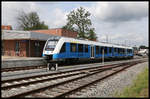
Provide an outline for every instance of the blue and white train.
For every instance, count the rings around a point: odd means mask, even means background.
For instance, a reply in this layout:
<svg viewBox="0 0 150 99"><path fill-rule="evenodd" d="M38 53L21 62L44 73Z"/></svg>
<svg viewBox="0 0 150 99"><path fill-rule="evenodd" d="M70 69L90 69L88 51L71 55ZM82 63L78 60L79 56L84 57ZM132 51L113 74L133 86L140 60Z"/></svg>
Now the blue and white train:
<svg viewBox="0 0 150 99"><path fill-rule="evenodd" d="M43 51L43 55L42 56L48 61L46 62L54 61L58 61L56 62L63 61L67 61L85 59L102 59L102 57L107 58L133 58L133 48L131 47L123 46L112 44L105 43L92 41L86 40L81 40L73 38L63 37L55 36L53 36L49 38L45 44Z"/></svg>

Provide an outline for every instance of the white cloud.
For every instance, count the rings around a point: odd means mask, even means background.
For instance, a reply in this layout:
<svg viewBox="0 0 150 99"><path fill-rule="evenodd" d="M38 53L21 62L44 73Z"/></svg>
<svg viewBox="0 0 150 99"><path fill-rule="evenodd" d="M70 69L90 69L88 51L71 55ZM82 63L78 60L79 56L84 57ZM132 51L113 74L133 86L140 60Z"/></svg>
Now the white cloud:
<svg viewBox="0 0 150 99"><path fill-rule="evenodd" d="M28 13L28 12L32 11L36 11L39 9L35 7L35 3L33 2L28 3L26 2L2 2L2 24L5 25L12 25L13 29L16 29L17 25L17 20L16 19L20 11L24 11Z"/></svg>
<svg viewBox="0 0 150 99"><path fill-rule="evenodd" d="M45 3L37 2L39 3L33 2L2 2L2 24L5 25L12 25L13 29L16 29L17 28L17 24L16 19L18 15L21 11L23 11L27 13L31 12L32 11L36 11L38 14L40 18L40 20L45 22L45 24L46 24L51 28L61 27L61 26L65 25L66 21L66 14L69 12L63 12L63 10L54 6L57 4L53 2L51 3Z"/></svg>
<svg viewBox="0 0 150 99"><path fill-rule="evenodd" d="M92 14L94 17L95 18L100 21L111 22L120 22L124 21L137 20L142 19L144 17L148 16L148 3L146 2L142 3L142 2L137 3L131 2L121 3L117 2L119 3L113 2L110 3L106 2L100 2L102 3L92 4L94 5L90 8L89 9Z"/></svg>
<svg viewBox="0 0 150 99"><path fill-rule="evenodd" d="M143 44L148 46L148 33L149 35L148 28L148 17L146 17L141 20L137 21L129 21L122 23L115 27L113 27L109 24L111 23L106 23L104 22L98 23L95 25L93 26L96 28L96 32L98 36L100 41L106 41L106 35L108 35L108 38L115 42L116 43L120 42L121 43L125 43L125 41L129 42L127 43L128 45L130 41L130 45L138 45L138 46Z"/></svg>
<svg viewBox="0 0 150 99"><path fill-rule="evenodd" d="M50 28L53 27L51 28L60 27L66 24L67 16L66 17L67 13L68 12L64 12L59 8L55 8L49 15L53 16L51 17L53 18L49 20L52 22L48 23L52 25L51 26ZM53 22L51 21L56 20Z"/></svg>
<svg viewBox="0 0 150 99"><path fill-rule="evenodd" d="M99 39L99 41L106 41L106 35L108 35L109 42L110 41L114 43L125 43L125 41L126 41L128 45L138 45L138 46L142 44L148 46L148 4L147 2L141 3L143 2L138 3L134 2L117 3L99 2L101 3L92 4L92 6L90 7L86 7L87 10L91 13L92 17L91 17L93 25L93 27L95 27L97 35Z"/></svg>
<svg viewBox="0 0 150 99"><path fill-rule="evenodd" d="M123 2L119 3L117 2L113 3L103 2L92 2L91 5L88 1L88 4L82 3L78 4L73 2L68 4L69 3L62 2L64 3L56 2L48 2L44 3L40 2L2 2L2 24L7 25L9 25L8 24L13 26L13 30L16 26L17 28L16 18L18 14L18 11L22 10L26 12L35 11L37 12L40 18L40 20L45 22L49 27L50 28L59 28L67 23L67 16L65 15L69 14L69 12L78 8L81 6L90 12L91 14L90 18L91 18L93 24L92 27L94 27L98 36L100 41L106 41L106 35L108 35L109 39L114 42L120 42L124 43L125 41L126 40L133 43L138 45L143 44L148 45L148 2L141 3L133 2Z"/></svg>

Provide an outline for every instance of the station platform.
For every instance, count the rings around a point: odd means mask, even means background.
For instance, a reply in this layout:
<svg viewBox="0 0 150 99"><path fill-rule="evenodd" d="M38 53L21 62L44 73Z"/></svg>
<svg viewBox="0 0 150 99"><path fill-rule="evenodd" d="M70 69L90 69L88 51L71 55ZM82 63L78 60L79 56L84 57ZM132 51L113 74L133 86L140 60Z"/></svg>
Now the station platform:
<svg viewBox="0 0 150 99"><path fill-rule="evenodd" d="M0 61L2 61L2 65L1 68L9 68L16 67L31 66L39 66L46 65L46 63L42 57L16 57L6 56L2 56L2 60Z"/></svg>

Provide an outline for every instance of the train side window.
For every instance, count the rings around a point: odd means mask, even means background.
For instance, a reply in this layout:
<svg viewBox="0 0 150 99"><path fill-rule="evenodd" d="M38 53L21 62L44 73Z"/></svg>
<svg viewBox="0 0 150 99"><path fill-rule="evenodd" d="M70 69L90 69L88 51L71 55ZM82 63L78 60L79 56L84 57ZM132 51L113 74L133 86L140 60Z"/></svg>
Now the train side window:
<svg viewBox="0 0 150 99"><path fill-rule="evenodd" d="M122 48L120 48L120 52L122 55Z"/></svg>
<svg viewBox="0 0 150 99"><path fill-rule="evenodd" d="M112 47L109 47L109 53L112 53Z"/></svg>
<svg viewBox="0 0 150 99"><path fill-rule="evenodd" d="M118 48L118 54L120 54L120 48Z"/></svg>
<svg viewBox="0 0 150 99"><path fill-rule="evenodd" d="M78 44L71 43L71 47L70 48L71 52L76 52L77 50L77 46L76 45Z"/></svg>
<svg viewBox="0 0 150 99"><path fill-rule="evenodd" d="M127 49L124 49L124 53L127 54Z"/></svg>
<svg viewBox="0 0 150 99"><path fill-rule="evenodd" d="M107 47L104 48L104 53L107 54Z"/></svg>
<svg viewBox="0 0 150 99"><path fill-rule="evenodd" d="M96 54L99 54L99 46L96 46Z"/></svg>
<svg viewBox="0 0 150 99"><path fill-rule="evenodd" d="M100 47L100 54L103 54L103 51L104 47Z"/></svg>
<svg viewBox="0 0 150 99"><path fill-rule="evenodd" d="M85 45L85 52L88 52L88 45Z"/></svg>
<svg viewBox="0 0 150 99"><path fill-rule="evenodd" d="M114 48L114 52L117 52L117 48Z"/></svg>
<svg viewBox="0 0 150 99"><path fill-rule="evenodd" d="M78 52L83 52L83 44L78 44Z"/></svg>
<svg viewBox="0 0 150 99"><path fill-rule="evenodd" d="M130 50L129 48L129 53L131 53Z"/></svg>
<svg viewBox="0 0 150 99"><path fill-rule="evenodd" d="M120 48L120 54L122 54L122 48Z"/></svg>
<svg viewBox="0 0 150 99"><path fill-rule="evenodd" d="M132 53L132 51L133 50L129 49L129 53Z"/></svg>
<svg viewBox="0 0 150 99"><path fill-rule="evenodd" d="M64 43L60 51L60 53L65 52L66 52L66 43Z"/></svg>
<svg viewBox="0 0 150 99"><path fill-rule="evenodd" d="M123 49L123 54L125 54L125 49Z"/></svg>
<svg viewBox="0 0 150 99"><path fill-rule="evenodd" d="M129 49L127 49L127 53L129 53Z"/></svg>

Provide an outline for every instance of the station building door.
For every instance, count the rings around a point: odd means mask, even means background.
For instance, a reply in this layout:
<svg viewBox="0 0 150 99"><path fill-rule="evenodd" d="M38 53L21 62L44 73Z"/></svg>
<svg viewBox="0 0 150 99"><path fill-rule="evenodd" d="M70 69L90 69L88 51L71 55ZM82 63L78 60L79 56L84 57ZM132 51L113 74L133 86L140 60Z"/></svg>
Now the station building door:
<svg viewBox="0 0 150 99"><path fill-rule="evenodd" d="M38 41L37 40L34 44L35 47L34 48L35 57L40 57L41 56L40 53L40 42Z"/></svg>

